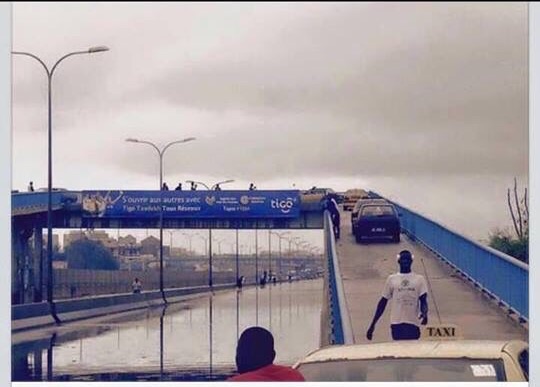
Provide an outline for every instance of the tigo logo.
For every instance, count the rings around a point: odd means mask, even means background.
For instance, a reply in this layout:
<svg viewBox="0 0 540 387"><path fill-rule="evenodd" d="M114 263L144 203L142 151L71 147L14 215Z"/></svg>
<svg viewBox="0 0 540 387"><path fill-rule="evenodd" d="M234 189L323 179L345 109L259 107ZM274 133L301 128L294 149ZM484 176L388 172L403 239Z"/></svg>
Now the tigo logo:
<svg viewBox="0 0 540 387"><path fill-rule="evenodd" d="M271 202L271 208L273 208L280 209L282 213L286 214L290 212L294 204L294 202L292 198L287 198L282 200L276 199L272 199Z"/></svg>

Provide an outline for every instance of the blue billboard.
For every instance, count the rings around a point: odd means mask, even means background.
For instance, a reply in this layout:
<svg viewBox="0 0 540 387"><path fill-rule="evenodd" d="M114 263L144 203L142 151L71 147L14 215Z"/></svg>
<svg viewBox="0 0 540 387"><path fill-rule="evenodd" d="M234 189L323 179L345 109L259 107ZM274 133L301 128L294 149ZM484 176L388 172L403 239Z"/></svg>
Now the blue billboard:
<svg viewBox="0 0 540 387"><path fill-rule="evenodd" d="M82 191L82 202L83 216L88 217L111 218L138 218L159 217L162 210L164 218L294 218L300 215L300 192L296 190L264 191L125 191L102 191Z"/></svg>

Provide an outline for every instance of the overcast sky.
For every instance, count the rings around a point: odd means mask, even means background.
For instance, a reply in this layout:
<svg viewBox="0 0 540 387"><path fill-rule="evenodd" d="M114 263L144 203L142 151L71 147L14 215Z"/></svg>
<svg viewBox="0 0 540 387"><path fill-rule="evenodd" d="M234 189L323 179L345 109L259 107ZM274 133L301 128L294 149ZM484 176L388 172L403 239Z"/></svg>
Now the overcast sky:
<svg viewBox="0 0 540 387"><path fill-rule="evenodd" d="M165 155L164 172L170 187L191 178L212 184L219 180L236 179L228 188L246 188L252 180L261 189L328 187L340 190L356 187L372 189L475 238L485 238L492 227L510 225L505 193L516 175L522 188L528 181L528 43L527 4L505 3L477 4L323 3L217 4L147 3L13 3L13 49L32 52L51 65L63 54L97 45L109 45L110 52L68 58L58 68L54 81L54 186L72 189L152 189L158 185L158 157L150 147L123 141L130 136L162 144L193 135L196 141L171 147ZM47 90L45 73L38 63L27 57L13 57L13 188L24 190L31 179L37 188L47 186Z"/></svg>

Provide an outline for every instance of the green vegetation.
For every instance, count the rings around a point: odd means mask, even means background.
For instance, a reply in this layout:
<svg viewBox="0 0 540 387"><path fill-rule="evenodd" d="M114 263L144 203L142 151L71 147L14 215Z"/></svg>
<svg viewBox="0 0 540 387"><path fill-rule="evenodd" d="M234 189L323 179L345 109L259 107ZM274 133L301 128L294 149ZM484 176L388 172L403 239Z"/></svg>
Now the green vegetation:
<svg viewBox="0 0 540 387"><path fill-rule="evenodd" d="M489 236L489 246L529 264L529 223L528 221L529 215L527 195L527 188L525 188L523 196L519 199L517 189L517 181L514 177L513 203L510 187L507 191L507 203L512 220L515 236L507 229L502 230L498 229L494 230Z"/></svg>
<svg viewBox="0 0 540 387"><path fill-rule="evenodd" d="M65 256L67 260L69 269L109 270L118 270L119 265L109 250L100 243L98 242L85 239L81 239L73 242L65 248Z"/></svg>
<svg viewBox="0 0 540 387"><path fill-rule="evenodd" d="M528 235L522 239L518 239L511 235L511 233L507 230L503 230L497 229L490 234L489 239L489 246L493 248L518 259L528 264L529 262L529 254Z"/></svg>

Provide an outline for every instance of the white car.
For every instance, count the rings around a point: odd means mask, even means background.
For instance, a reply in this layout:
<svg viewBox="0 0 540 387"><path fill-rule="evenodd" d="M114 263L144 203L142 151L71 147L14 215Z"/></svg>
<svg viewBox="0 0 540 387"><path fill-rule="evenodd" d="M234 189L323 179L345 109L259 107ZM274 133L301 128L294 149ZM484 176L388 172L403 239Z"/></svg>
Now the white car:
<svg viewBox="0 0 540 387"><path fill-rule="evenodd" d="M472 340L440 341L420 341L397 341L386 343L329 346L315 351L293 366L301 372L307 381L413 381L440 382L499 381L528 381L528 344L518 340L506 341Z"/></svg>

